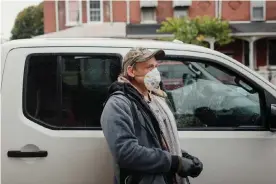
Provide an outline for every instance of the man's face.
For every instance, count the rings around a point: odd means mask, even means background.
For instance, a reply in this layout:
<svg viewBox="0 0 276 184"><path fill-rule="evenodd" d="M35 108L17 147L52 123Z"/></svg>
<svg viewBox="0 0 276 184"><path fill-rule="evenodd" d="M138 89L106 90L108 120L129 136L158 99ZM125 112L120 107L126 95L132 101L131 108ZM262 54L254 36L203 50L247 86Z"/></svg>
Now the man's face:
<svg viewBox="0 0 276 184"><path fill-rule="evenodd" d="M128 70L128 75L134 78L138 84L139 83L140 85L144 85L144 76L149 72L158 66L158 63L154 57L148 60L148 61L136 63L134 67L129 67Z"/></svg>

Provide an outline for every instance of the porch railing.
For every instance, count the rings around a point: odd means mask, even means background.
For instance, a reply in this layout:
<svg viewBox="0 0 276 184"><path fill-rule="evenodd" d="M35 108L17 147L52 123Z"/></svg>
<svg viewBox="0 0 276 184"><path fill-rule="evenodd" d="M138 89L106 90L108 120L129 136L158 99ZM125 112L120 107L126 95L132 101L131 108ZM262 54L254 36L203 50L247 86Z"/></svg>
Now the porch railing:
<svg viewBox="0 0 276 184"><path fill-rule="evenodd" d="M266 79L275 85L276 85L276 70L258 70L260 71L256 71L260 74Z"/></svg>

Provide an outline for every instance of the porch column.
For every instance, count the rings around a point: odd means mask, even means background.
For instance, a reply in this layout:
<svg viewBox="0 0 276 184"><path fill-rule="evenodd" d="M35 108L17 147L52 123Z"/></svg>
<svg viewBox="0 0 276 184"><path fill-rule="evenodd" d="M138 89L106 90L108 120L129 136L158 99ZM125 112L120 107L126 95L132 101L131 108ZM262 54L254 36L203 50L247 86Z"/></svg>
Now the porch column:
<svg viewBox="0 0 276 184"><path fill-rule="evenodd" d="M210 45L210 49L214 50L215 48L215 44L216 40L213 38L208 37L203 40L207 41Z"/></svg>
<svg viewBox="0 0 276 184"><path fill-rule="evenodd" d="M126 14L128 15L126 15L127 17L127 24L131 23L130 22L130 0L126 0L126 6L127 10L126 8L127 12Z"/></svg>
<svg viewBox="0 0 276 184"><path fill-rule="evenodd" d="M251 37L249 40L249 68L253 70L255 69L254 60L254 44L257 39L256 37Z"/></svg>
<svg viewBox="0 0 276 184"><path fill-rule="evenodd" d="M113 23L113 4L112 0L110 0L109 3L110 8L109 9L110 18L110 22Z"/></svg>
<svg viewBox="0 0 276 184"><path fill-rule="evenodd" d="M214 46L215 42L216 41L210 41L210 49L214 50L216 48Z"/></svg>
<svg viewBox="0 0 276 184"><path fill-rule="evenodd" d="M56 28L56 32L60 31L59 30L59 18L58 5L58 0L55 0L55 18Z"/></svg>

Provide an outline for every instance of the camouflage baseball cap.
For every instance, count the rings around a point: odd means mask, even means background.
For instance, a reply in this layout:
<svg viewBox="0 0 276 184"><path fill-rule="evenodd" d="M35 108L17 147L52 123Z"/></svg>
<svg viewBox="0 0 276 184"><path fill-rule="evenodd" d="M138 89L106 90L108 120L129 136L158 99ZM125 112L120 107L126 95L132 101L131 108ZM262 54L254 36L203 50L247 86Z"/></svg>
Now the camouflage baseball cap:
<svg viewBox="0 0 276 184"><path fill-rule="evenodd" d="M162 50L161 49L154 51L153 52L145 48L141 47L136 47L138 48L132 48L126 55L123 60L123 70L126 71L127 67L130 66L131 66L138 62L143 62L147 61L152 58L154 57L158 60L163 58L165 56L165 52Z"/></svg>

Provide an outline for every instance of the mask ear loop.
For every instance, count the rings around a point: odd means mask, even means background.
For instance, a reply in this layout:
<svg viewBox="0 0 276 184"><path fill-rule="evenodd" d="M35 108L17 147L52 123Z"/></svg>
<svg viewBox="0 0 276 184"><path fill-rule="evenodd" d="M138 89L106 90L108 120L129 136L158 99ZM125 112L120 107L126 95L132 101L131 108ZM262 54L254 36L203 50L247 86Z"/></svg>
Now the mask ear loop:
<svg viewBox="0 0 276 184"><path fill-rule="evenodd" d="M149 94L149 101L151 101L152 91L150 89Z"/></svg>
<svg viewBox="0 0 276 184"><path fill-rule="evenodd" d="M152 91L150 91L149 94L149 102L153 101L152 100Z"/></svg>

